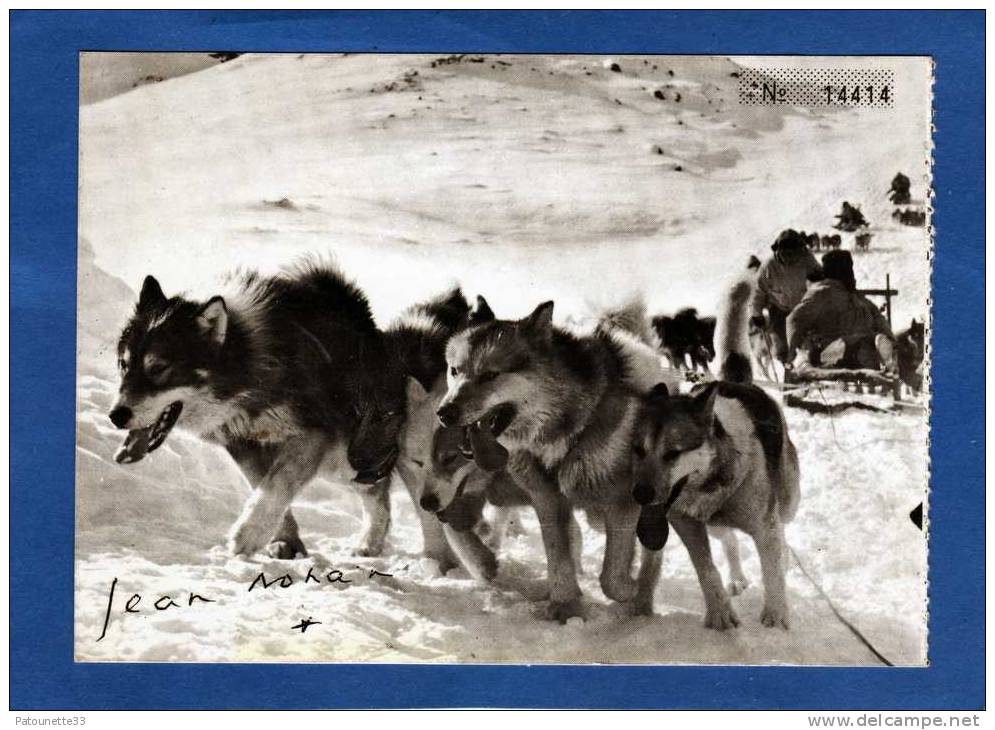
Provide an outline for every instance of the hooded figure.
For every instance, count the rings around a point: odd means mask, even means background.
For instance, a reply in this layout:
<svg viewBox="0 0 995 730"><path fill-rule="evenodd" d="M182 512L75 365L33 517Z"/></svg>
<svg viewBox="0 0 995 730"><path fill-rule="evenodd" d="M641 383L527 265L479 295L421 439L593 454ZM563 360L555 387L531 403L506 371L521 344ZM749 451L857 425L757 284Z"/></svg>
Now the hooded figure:
<svg viewBox="0 0 995 730"><path fill-rule="evenodd" d="M876 368L881 364L883 343L877 343L877 336L881 335L890 342L894 339L891 330L878 307L856 291L856 282L853 269L853 260L849 251L837 250L826 253L822 260L823 279L812 283L802 300L787 318L787 338L789 351L793 354L798 349L809 350L814 364L831 365L847 368ZM841 340L844 346L836 349L845 353L833 363L817 359L828 344Z"/></svg>
<svg viewBox="0 0 995 730"><path fill-rule="evenodd" d="M898 205L911 203L910 186L910 179L902 173L898 172L892 181L888 196L892 203Z"/></svg>
<svg viewBox="0 0 995 730"><path fill-rule="evenodd" d="M847 201L843 201L841 213L834 216L838 219L834 227L840 230L851 232L868 225L866 220L858 207L852 205Z"/></svg>
<svg viewBox="0 0 995 730"><path fill-rule="evenodd" d="M808 248L804 236L793 229L788 229L781 232L771 247L773 254L763 262L758 269L756 291L752 304L752 326L770 331L775 356L783 362L787 361L786 317L799 303L805 294L809 277L818 276L821 267ZM768 316L764 320L765 309Z"/></svg>

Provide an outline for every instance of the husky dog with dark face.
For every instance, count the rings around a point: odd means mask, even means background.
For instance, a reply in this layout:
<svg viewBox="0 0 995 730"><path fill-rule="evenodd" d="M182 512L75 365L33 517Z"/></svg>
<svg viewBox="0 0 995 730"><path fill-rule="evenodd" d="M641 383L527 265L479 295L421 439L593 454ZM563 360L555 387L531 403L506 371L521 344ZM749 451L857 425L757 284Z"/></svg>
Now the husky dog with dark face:
<svg viewBox="0 0 995 730"><path fill-rule="evenodd" d="M796 512L800 495L798 461L780 406L752 382L747 331L753 280L742 280L733 287L719 335L722 381L700 385L688 395L671 395L665 384L656 387L645 397L632 442L636 474L635 498L649 510L661 510L687 546L705 597L705 626L722 630L740 623L711 556L706 524L736 528L752 536L759 551L766 597L761 618L763 625L787 628L789 620L785 589L786 551L782 527Z"/></svg>
<svg viewBox="0 0 995 730"><path fill-rule="evenodd" d="M581 337L552 325L553 302L545 302L521 321L492 320L455 335L447 345L448 390L437 411L444 427L465 427L476 464L487 472L506 469L534 506L541 526L548 567L551 617L563 621L581 612L580 596L571 549L570 528L573 506L590 506L605 516L606 544L601 583L605 595L615 600L649 605L660 566L656 553L644 553L638 583L631 577L639 505L633 500L630 443L642 393L666 373L653 349L601 328Z"/></svg>
<svg viewBox="0 0 995 730"><path fill-rule="evenodd" d="M365 296L332 267L308 262L270 278L247 272L235 278L233 295L200 302L177 296L167 298L155 278L146 277L134 315L122 333L117 351L121 380L118 398L109 415L115 426L130 432L115 458L122 463L135 462L162 445L174 425L227 448L254 489L230 535L230 550L248 556L266 547L273 556L287 558L307 554L289 505L298 492L320 472L348 482L356 473L345 453L358 427L359 398L368 372L379 369L385 353ZM389 474L395 455L389 448L352 456Z"/></svg>
<svg viewBox="0 0 995 730"><path fill-rule="evenodd" d="M413 433L418 433L419 421L408 422L411 407L420 403L421 394L444 381L446 343L452 334L468 326L471 316L469 305L460 289L455 288L431 300L411 306L384 330L382 367L369 375L359 394L356 413L360 421L349 448L350 461L359 469L357 481L370 486L362 496L371 525L371 554L379 553L390 524L389 482L384 481L383 469L396 467L415 505L422 528L425 555L437 561L443 573L457 563L444 537L438 520L417 506L422 495L423 468L427 458L411 457L411 449L403 448ZM376 463L378 454L392 453L389 463Z"/></svg>

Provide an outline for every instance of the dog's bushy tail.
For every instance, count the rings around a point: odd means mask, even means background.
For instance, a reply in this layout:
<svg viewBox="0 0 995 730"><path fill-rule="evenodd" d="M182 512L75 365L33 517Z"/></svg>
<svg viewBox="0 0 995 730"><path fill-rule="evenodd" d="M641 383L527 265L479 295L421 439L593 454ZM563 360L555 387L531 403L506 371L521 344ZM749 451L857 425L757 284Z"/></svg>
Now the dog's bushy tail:
<svg viewBox="0 0 995 730"><path fill-rule="evenodd" d="M717 320L715 339L716 351L720 365L720 379L730 382L748 384L753 380L749 339L749 320L755 284L755 278L748 275L739 278L732 284L720 309L720 314Z"/></svg>
<svg viewBox="0 0 995 730"><path fill-rule="evenodd" d="M670 391L676 393L683 378L680 373L664 367L647 317L645 302L641 297L635 297L620 305L602 310L598 316L594 332L611 341L621 356L626 366L625 382L639 392L646 392L659 383L665 383Z"/></svg>
<svg viewBox="0 0 995 730"><path fill-rule="evenodd" d="M609 334L620 331L628 333L648 345L653 346L653 337L649 326L645 301L640 297L636 296L617 306L602 311L598 317L596 329L605 334Z"/></svg>

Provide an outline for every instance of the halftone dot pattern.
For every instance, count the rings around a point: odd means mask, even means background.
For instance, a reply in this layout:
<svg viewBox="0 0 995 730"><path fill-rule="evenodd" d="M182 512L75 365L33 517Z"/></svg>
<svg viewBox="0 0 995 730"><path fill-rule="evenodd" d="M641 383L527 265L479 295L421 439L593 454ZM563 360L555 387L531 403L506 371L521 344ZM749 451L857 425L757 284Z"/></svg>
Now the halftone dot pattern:
<svg viewBox="0 0 995 730"><path fill-rule="evenodd" d="M744 67L740 73L738 99L741 105L767 105L784 104L796 106L891 108L894 102L894 73L893 69L853 68L798 68L780 67L758 68Z"/></svg>

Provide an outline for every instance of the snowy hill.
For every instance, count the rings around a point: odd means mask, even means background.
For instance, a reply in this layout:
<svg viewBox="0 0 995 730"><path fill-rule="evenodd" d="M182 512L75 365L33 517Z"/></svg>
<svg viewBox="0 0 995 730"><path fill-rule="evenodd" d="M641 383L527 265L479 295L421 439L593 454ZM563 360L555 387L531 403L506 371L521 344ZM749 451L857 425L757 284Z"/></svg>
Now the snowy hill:
<svg viewBox="0 0 995 730"><path fill-rule="evenodd" d="M726 279L787 226L827 233L842 199L861 204L875 232L871 253L856 255L860 284L882 287L886 271L901 293L895 304L895 326L928 314L927 232L893 224L884 191L898 169L912 176L914 195L925 196L927 110L900 109L907 122L883 135L876 114L737 106L737 63L729 59L476 56L247 56L81 108L80 312L77 582L77 657L87 659L193 660L575 661L876 663L875 658L840 623L797 567L788 574L795 623L788 634L761 629L759 563L744 539L753 586L736 600L743 626L724 635L701 628L701 594L685 551L676 538L668 546L655 617L621 618L596 586L603 537L586 532L583 588L591 609L586 624L548 625L519 591L542 578L544 566L535 518L524 513L522 534L509 539L501 588L481 587L460 571L443 576L418 556L419 535L408 499L398 493L390 546L382 559L356 559L349 554L361 514L351 491L323 482L310 487L296 513L318 564L357 571L355 583L315 587L302 582L309 564L227 559L219 547L248 490L225 454L176 432L152 458L120 467L110 458L120 439L105 417L115 390L113 343L143 276L154 272L168 292L211 293L219 274L241 264L272 270L302 252L330 253L368 293L380 320L458 280L469 293L484 293L500 316L518 317L543 299L555 298L559 320L640 291L654 313L692 305L711 313ZM852 413L831 418L790 412L790 424L802 461L802 504L787 537L807 568L845 614L894 662L915 664L925 657L925 538L906 516L925 497L926 427L923 416ZM142 617L115 614L106 637L98 643L111 580L117 576L120 594L143 593ZM150 605L160 595L193 591L216 601L157 613ZM301 579L286 589L246 592L259 570L272 577L289 571ZM288 629L307 615L323 622L302 636ZM391 579L365 578L374 566Z"/></svg>

